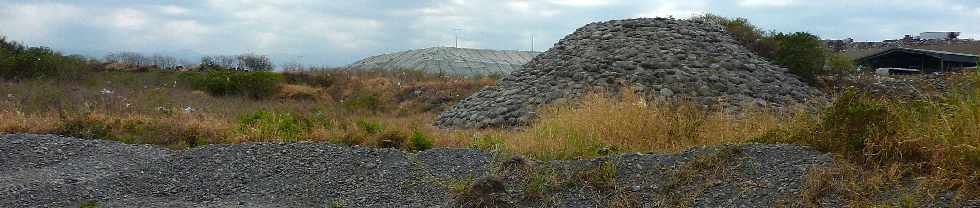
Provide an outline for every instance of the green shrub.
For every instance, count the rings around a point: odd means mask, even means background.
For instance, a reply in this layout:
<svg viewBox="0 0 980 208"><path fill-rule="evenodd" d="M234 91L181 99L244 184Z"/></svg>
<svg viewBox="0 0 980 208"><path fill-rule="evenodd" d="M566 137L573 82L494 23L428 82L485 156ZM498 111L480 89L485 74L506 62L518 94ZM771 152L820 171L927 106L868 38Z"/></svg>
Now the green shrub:
<svg viewBox="0 0 980 208"><path fill-rule="evenodd" d="M191 126L183 126L168 120L160 120L150 119L144 120L134 119L114 122L118 128L117 135L118 140L128 143L141 144L154 144L177 149L190 148L209 144L213 141L217 141L224 138L221 132L210 131L199 127Z"/></svg>
<svg viewBox="0 0 980 208"><path fill-rule="evenodd" d="M728 18L712 14L704 14L706 15L696 16L691 18L691 20L715 23L724 27L740 44L756 53L756 54L770 59L774 57L778 49L778 45L770 39L766 39L766 33L758 27L754 25L746 18Z"/></svg>
<svg viewBox="0 0 980 208"><path fill-rule="evenodd" d="M81 208L97 208L99 207L97 202L93 201L83 201L85 202L81 202L79 206Z"/></svg>
<svg viewBox="0 0 980 208"><path fill-rule="evenodd" d="M561 180L555 170L548 168L541 168L537 170L532 170L530 178L525 187L525 191L524 196L525 200L533 202L542 202L547 200L547 194L552 191L558 189L561 184Z"/></svg>
<svg viewBox="0 0 980 208"><path fill-rule="evenodd" d="M344 102L343 105L346 108L350 110L362 110L375 111L379 111L383 109L382 105L382 101L376 96L372 95L365 95L357 95Z"/></svg>
<svg viewBox="0 0 980 208"><path fill-rule="evenodd" d="M577 172L572 180L566 182L565 186L590 186L595 188L602 193L609 193L612 191L616 190L616 182L618 175L618 170L615 162L609 161L605 161L594 167Z"/></svg>
<svg viewBox="0 0 980 208"><path fill-rule="evenodd" d="M859 161L865 161L865 151L869 144L885 142L896 134L897 128L894 124L895 116L881 101L874 100L868 95L849 89L837 98L830 107L825 110L818 120L813 121L817 125L809 126L801 126L790 129L778 129L768 133L755 141L770 143L795 143L813 147L821 151L838 153Z"/></svg>
<svg viewBox="0 0 980 208"><path fill-rule="evenodd" d="M433 141L421 132L417 130L413 130L410 139L411 144L411 148L412 150L421 151L429 149L431 149L433 145Z"/></svg>
<svg viewBox="0 0 980 208"><path fill-rule="evenodd" d="M493 150L503 146L504 139L500 137L491 135L482 135L484 136L475 137L473 141L470 145L471 148L489 150Z"/></svg>
<svg viewBox="0 0 980 208"><path fill-rule="evenodd" d="M332 86L336 81L334 76L329 73L325 72L288 72L282 74L286 83L293 84L301 84L305 85L316 86L326 88Z"/></svg>
<svg viewBox="0 0 980 208"><path fill-rule="evenodd" d="M305 127L309 129L317 128L330 129L334 127L334 123L323 111L317 111L313 113L306 115L302 115L301 119L306 126Z"/></svg>
<svg viewBox="0 0 980 208"><path fill-rule="evenodd" d="M239 128L240 132L248 137L260 139L276 139L282 141L296 141L301 139L306 130L306 125L302 123L297 119L288 113L283 113L260 110L250 114L243 116L239 119Z"/></svg>
<svg viewBox="0 0 980 208"><path fill-rule="evenodd" d="M833 54L829 56L827 63L829 68L829 72L837 74L847 74L854 73L856 69L856 65L850 58L845 55L841 54Z"/></svg>
<svg viewBox="0 0 980 208"><path fill-rule="evenodd" d="M789 68L790 72L800 77L802 81L812 84L816 84L816 75L821 74L826 60L825 50L823 42L816 36L805 32L788 33L778 33L770 37L779 43L779 49L773 61L779 65Z"/></svg>
<svg viewBox="0 0 980 208"><path fill-rule="evenodd" d="M18 43L9 41L4 37L0 36L0 78L15 80L42 78L76 79L82 71L95 69L95 64L90 60L84 57L75 55L67 56L46 47L28 47Z"/></svg>
<svg viewBox="0 0 980 208"><path fill-rule="evenodd" d="M65 119L63 123L60 134L72 137L88 139L95 139L118 140L112 133L112 129L110 125L100 120L94 119L87 116L81 116Z"/></svg>
<svg viewBox="0 0 980 208"><path fill-rule="evenodd" d="M278 88L283 82L283 78L281 74L270 72L247 72L224 70L211 71L199 73L186 73L181 75L182 79L190 83L193 89L205 91L212 95L217 96L237 95L246 96L257 99L269 98L276 94Z"/></svg>
<svg viewBox="0 0 980 208"><path fill-rule="evenodd" d="M347 206L342 202L338 201L334 201L330 203L329 207L332 208L343 208Z"/></svg>
<svg viewBox="0 0 980 208"><path fill-rule="evenodd" d="M722 25L740 44L749 49L758 55L764 57L777 64L787 68L794 74L798 76L804 81L812 85L816 85L816 75L824 73L823 68L826 61L827 57L823 41L818 37L812 34L804 32L786 33L763 32L760 28L752 24L746 18L728 18L710 14L690 18L696 21L712 22Z"/></svg>
<svg viewBox="0 0 980 208"><path fill-rule="evenodd" d="M358 128L369 134L374 134L379 133L383 130L383 126L380 123L361 120L355 122Z"/></svg>
<svg viewBox="0 0 980 208"><path fill-rule="evenodd" d="M891 120L892 116L885 106L878 103L854 91L847 91L835 101L831 107L824 114L820 127L820 131L825 133L824 137L831 141L818 142L817 147L828 151L860 154L865 147L866 141L881 134L888 135L893 135L895 130L888 125Z"/></svg>

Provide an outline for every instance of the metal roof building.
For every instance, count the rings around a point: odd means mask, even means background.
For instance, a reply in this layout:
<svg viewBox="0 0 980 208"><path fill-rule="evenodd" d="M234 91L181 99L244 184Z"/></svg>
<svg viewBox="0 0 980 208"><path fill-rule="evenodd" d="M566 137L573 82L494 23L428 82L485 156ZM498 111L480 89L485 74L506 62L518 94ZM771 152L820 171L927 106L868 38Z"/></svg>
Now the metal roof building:
<svg viewBox="0 0 980 208"><path fill-rule="evenodd" d="M980 56L969 54L930 50L906 48L893 48L859 58L855 61L858 65L874 69L879 68L895 68L916 69L923 73L944 72L955 71L970 67L976 67Z"/></svg>

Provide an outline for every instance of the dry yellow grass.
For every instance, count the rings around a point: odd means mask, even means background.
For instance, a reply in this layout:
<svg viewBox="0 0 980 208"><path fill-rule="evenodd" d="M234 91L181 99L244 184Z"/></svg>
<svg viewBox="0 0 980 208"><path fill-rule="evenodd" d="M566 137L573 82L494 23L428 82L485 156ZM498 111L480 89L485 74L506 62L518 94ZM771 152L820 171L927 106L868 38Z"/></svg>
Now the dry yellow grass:
<svg viewBox="0 0 980 208"><path fill-rule="evenodd" d="M61 129L61 120L57 115L53 115L50 113L39 115L32 115L17 111L5 110L0 110L0 118L4 118L0 122L0 133L35 133L42 134L55 132Z"/></svg>
<svg viewBox="0 0 980 208"><path fill-rule="evenodd" d="M627 89L620 98L593 93L581 99L546 107L539 112L540 118L529 126L514 130L446 130L432 127L431 123L443 104L463 98L482 87L493 83L492 79L439 78L416 75L376 73L323 72L306 83L290 83L280 88L280 96L266 101L240 97L215 97L181 87L173 74L112 72L71 83L36 80L0 83L0 133L60 133L179 148L218 143L273 142L298 140L415 149L409 138L420 134L437 147L459 147L493 149L543 159L587 158L622 152L648 152L669 153L700 146L752 142L791 143L811 146L840 156L837 166L811 173L802 198L807 203L829 194L840 194L854 206L881 206L881 199L867 199L892 190L899 190L901 203L914 205L926 202L944 191L955 191L957 199L977 197L980 180L977 173L980 162L980 88L970 88L947 99L921 102L902 102L883 100L857 100L859 105L840 105L831 113L802 112L790 115L757 110L737 115L658 100L644 100ZM270 112L275 115L289 115L250 124L242 123L244 118L257 112ZM371 98L354 106L349 100ZM325 99L306 99L311 94Z"/></svg>
<svg viewBox="0 0 980 208"><path fill-rule="evenodd" d="M625 90L621 99L612 98L596 93L591 93L580 100L548 107L542 111L540 120L534 123L523 132L506 141L508 149L519 153L552 159L565 159L579 157L590 157L619 151L638 152L673 152L699 146L739 143L758 136L781 125L780 117L776 113L754 112L736 116L729 113L702 109L683 104L673 104L662 101L647 101L629 90Z"/></svg>

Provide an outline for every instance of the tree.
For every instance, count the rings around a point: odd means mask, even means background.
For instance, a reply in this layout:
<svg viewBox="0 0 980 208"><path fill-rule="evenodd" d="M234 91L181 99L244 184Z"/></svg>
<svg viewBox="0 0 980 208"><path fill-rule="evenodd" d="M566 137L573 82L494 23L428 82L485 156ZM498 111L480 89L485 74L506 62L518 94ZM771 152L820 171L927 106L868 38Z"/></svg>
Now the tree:
<svg viewBox="0 0 980 208"><path fill-rule="evenodd" d="M747 18L729 18L711 14L706 14L704 15L692 17L691 20L695 21L699 21L717 24L724 27L739 43L741 45L749 49L758 55L770 59L774 58L777 50L778 50L778 44L767 37L767 33L751 23Z"/></svg>
<svg viewBox="0 0 980 208"><path fill-rule="evenodd" d="M280 66L284 71L301 71L305 70L305 68L302 63L300 63L296 61L288 61L290 62L281 63Z"/></svg>
<svg viewBox="0 0 980 208"><path fill-rule="evenodd" d="M16 42L7 41L5 37L0 37L0 78L16 80L23 79L46 78L77 78L78 72L93 68L88 59L84 57L75 55L71 56L66 56L47 47L29 47Z"/></svg>
<svg viewBox="0 0 980 208"><path fill-rule="evenodd" d="M240 54L242 55L229 56L225 55L205 56L201 57L201 69L206 70L228 70L251 71L269 71L273 70L273 64L270 58L264 55L248 54Z"/></svg>
<svg viewBox="0 0 980 208"><path fill-rule="evenodd" d="M777 64L789 68L790 72L799 76L805 82L812 84L816 84L816 75L820 74L824 66L826 59L826 53L820 38L812 34L804 32L797 32L793 33L778 33L770 37L778 43L779 47L773 62Z"/></svg>
<svg viewBox="0 0 980 208"><path fill-rule="evenodd" d="M274 68L271 60L267 56L263 55L249 54L241 54L236 57L239 64L239 69L249 71L270 71Z"/></svg>

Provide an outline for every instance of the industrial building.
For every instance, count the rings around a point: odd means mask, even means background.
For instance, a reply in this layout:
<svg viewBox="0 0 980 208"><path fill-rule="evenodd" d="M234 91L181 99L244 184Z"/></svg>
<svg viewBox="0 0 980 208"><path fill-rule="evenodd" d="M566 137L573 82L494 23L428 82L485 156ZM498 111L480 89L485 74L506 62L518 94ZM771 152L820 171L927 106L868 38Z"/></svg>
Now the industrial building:
<svg viewBox="0 0 980 208"><path fill-rule="evenodd" d="M893 48L857 59L855 62L864 69L869 69L873 70L885 68L888 69L897 69L903 73L942 73L962 70L968 68L973 68L977 67L978 59L980 59L977 55L941 51L906 48Z"/></svg>
<svg viewBox="0 0 980 208"><path fill-rule="evenodd" d="M919 35L918 39L923 40L953 40L958 39L961 33L959 32L923 32Z"/></svg>

